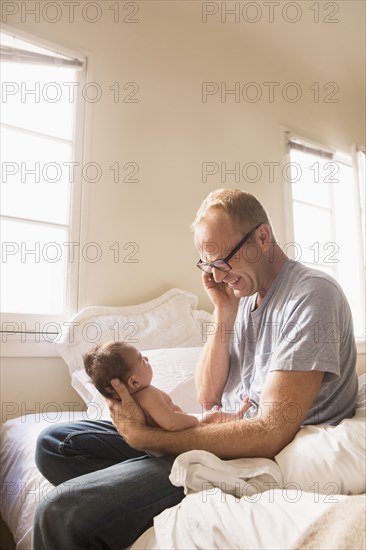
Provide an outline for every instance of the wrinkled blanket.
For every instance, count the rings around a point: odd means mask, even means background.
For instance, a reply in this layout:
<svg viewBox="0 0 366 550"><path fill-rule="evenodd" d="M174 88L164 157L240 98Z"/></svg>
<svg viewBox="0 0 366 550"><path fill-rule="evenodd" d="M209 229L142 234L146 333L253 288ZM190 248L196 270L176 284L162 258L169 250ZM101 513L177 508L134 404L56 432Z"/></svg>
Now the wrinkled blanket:
<svg viewBox="0 0 366 550"><path fill-rule="evenodd" d="M186 495L207 490L211 487L218 488L224 492L238 497L254 495L270 489L283 487L283 481L280 468L274 461L264 458L245 458L229 460L222 460L210 452L196 450L186 452L178 456L173 465L169 478L173 485L182 486Z"/></svg>

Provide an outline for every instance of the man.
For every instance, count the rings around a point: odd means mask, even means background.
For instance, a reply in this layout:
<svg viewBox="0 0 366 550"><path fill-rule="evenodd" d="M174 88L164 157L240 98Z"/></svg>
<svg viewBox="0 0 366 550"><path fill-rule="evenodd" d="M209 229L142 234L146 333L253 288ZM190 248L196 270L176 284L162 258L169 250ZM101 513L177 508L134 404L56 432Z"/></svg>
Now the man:
<svg viewBox="0 0 366 550"><path fill-rule="evenodd" d="M326 422L336 424L342 419L353 415L357 396L356 353L350 309L341 289L331 277L289 260L275 241L268 215L255 197L241 191L223 189L212 192L201 205L193 225L195 243L201 258L197 265L202 271L203 284L214 305L215 329L209 337L197 370L197 389L200 402L209 410L207 425L174 433L146 426L142 412L121 382L115 379L112 383L122 400L109 402L115 429L107 422L84 422L46 430L39 440L37 458L38 467L56 487L47 502L40 505L35 518L34 550L102 548L119 549L132 543L152 522L153 517L161 511L178 503L184 496L182 490L170 484L168 477L175 455L191 449L204 449L222 458L251 457L273 457L291 441L302 424ZM153 458L145 453L146 449L153 454L164 454L162 458Z"/></svg>

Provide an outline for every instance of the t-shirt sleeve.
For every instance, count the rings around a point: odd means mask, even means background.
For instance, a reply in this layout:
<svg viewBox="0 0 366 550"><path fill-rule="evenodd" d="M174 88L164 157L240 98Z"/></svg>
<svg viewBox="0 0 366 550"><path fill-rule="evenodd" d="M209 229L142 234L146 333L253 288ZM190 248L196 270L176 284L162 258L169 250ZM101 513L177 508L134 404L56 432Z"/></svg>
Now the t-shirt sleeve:
<svg viewBox="0 0 366 550"><path fill-rule="evenodd" d="M328 280L319 277L310 277L303 285L303 289L297 289L294 298L289 297L288 306L277 335L277 344L273 348L273 354L269 371L284 370L307 371L321 371L326 373L326 379L338 378L340 374L340 347L342 327L341 323L348 320L343 316L345 300L336 285Z"/></svg>

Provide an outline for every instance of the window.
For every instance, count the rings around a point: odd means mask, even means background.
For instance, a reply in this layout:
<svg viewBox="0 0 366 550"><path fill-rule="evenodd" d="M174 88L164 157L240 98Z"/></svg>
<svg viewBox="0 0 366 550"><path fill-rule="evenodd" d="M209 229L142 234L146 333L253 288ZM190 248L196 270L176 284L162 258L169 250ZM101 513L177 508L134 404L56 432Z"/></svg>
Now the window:
<svg viewBox="0 0 366 550"><path fill-rule="evenodd" d="M310 267L319 269L333 276L340 284L346 295L352 310L356 339L365 340L365 213L364 204L365 188L365 153L360 151L350 154L321 147L287 133L290 180L290 199L292 206L289 218L290 234L292 234L293 257Z"/></svg>
<svg viewBox="0 0 366 550"><path fill-rule="evenodd" d="M1 284L2 343L8 343L10 334L22 334L21 341L26 343L30 334L57 334L62 321L77 309L77 258L73 258L71 243L79 241L79 214L81 190L76 167L80 165L82 114L75 91L84 75L84 60L79 56L57 53L61 48L37 43L6 31L1 33L1 108L2 116L1 127ZM45 342L50 342L53 338L47 337Z"/></svg>

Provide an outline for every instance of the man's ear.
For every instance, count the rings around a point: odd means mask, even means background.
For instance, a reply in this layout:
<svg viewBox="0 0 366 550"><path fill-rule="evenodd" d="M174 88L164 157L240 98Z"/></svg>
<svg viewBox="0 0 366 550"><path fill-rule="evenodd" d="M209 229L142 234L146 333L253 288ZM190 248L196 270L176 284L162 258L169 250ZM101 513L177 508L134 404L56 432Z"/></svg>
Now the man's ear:
<svg viewBox="0 0 366 550"><path fill-rule="evenodd" d="M133 390L136 389L138 389L140 385L140 383L136 377L134 376L130 376L127 381L127 387Z"/></svg>
<svg viewBox="0 0 366 550"><path fill-rule="evenodd" d="M260 229L259 238L261 242L262 246L264 246L268 247L270 245L271 241L271 235L269 226L267 224L263 224Z"/></svg>

